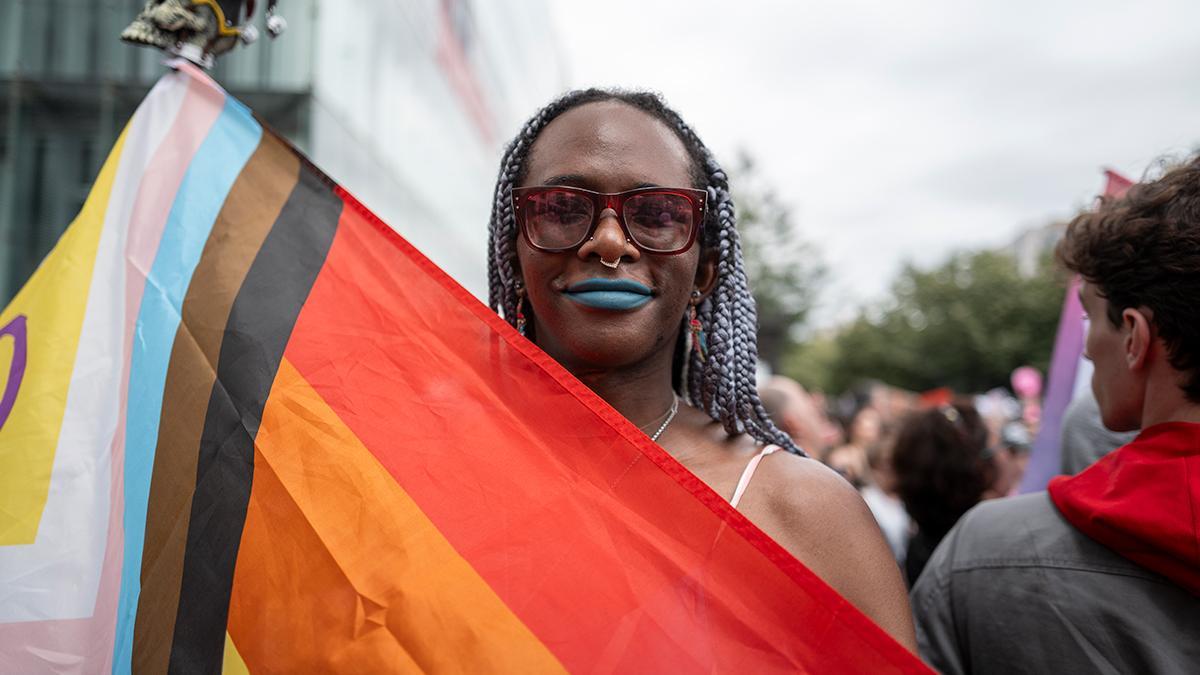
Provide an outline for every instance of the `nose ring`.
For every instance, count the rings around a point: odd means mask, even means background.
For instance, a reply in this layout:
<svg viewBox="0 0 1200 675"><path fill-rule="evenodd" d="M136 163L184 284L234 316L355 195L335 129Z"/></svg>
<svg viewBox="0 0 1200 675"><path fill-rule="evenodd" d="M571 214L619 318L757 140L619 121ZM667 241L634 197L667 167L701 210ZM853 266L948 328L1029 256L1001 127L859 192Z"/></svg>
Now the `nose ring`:
<svg viewBox="0 0 1200 675"><path fill-rule="evenodd" d="M601 264L611 269L616 269L619 267L621 259L620 257L613 261L607 261L601 257L600 260ZM588 242L594 242L594 236L590 236L588 239ZM626 237L626 244L632 243L630 239Z"/></svg>

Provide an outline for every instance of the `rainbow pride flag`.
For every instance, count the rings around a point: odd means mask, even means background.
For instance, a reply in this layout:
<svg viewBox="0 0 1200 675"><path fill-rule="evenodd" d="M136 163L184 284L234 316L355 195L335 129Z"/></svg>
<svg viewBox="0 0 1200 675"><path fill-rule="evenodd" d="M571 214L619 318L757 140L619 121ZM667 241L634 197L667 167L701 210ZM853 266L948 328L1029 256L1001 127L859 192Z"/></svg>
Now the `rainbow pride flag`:
<svg viewBox="0 0 1200 675"><path fill-rule="evenodd" d="M154 87L117 142L77 219L0 319L0 672L404 672L713 671L925 672L918 661L617 413L466 292L194 67L180 62Z"/></svg>

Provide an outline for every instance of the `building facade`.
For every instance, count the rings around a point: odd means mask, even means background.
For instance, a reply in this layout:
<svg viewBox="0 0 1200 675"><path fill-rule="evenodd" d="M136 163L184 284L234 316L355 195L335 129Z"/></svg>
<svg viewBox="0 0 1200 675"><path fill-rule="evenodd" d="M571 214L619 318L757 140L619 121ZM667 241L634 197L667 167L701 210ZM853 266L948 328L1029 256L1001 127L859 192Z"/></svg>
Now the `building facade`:
<svg viewBox="0 0 1200 675"><path fill-rule="evenodd" d="M472 292L486 293L485 242L492 187L502 146L531 112L565 88L566 78L546 0L280 0L278 12L288 20L288 29L278 40L261 39L221 57L212 73L219 82ZM0 306L8 302L72 220L111 146L138 103L164 70L160 52L124 44L117 36L145 4L140 0L0 0Z"/></svg>

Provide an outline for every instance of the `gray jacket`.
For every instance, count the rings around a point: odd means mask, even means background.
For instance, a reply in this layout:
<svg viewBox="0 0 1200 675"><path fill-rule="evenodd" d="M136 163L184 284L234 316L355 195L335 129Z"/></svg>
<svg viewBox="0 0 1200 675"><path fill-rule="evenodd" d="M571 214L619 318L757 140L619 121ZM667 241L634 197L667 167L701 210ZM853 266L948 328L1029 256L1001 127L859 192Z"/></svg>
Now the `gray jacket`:
<svg viewBox="0 0 1200 675"><path fill-rule="evenodd" d="M941 543L911 593L921 656L943 673L1053 673L1200 673L1200 599L1175 583L1120 556L1073 528L1059 513L1045 492L982 503L967 513Z"/></svg>

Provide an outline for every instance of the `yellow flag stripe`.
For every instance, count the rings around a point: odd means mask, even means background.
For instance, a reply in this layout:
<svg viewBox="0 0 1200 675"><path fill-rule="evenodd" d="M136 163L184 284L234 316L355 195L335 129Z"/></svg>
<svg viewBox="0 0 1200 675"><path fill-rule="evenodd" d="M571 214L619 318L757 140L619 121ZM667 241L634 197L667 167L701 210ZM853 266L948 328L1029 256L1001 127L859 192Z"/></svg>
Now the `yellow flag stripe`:
<svg viewBox="0 0 1200 675"><path fill-rule="evenodd" d="M30 347L25 374L11 414L0 431L0 528L0 546L33 543L49 489L51 473L75 360L99 242L112 188L126 138L124 131L107 159L82 210L43 263L0 316L1 327L20 315L26 315ZM0 365L6 376L10 361L4 360Z"/></svg>
<svg viewBox="0 0 1200 675"><path fill-rule="evenodd" d="M249 675L249 670L234 644L230 635L226 633L226 637L222 668L222 675Z"/></svg>

